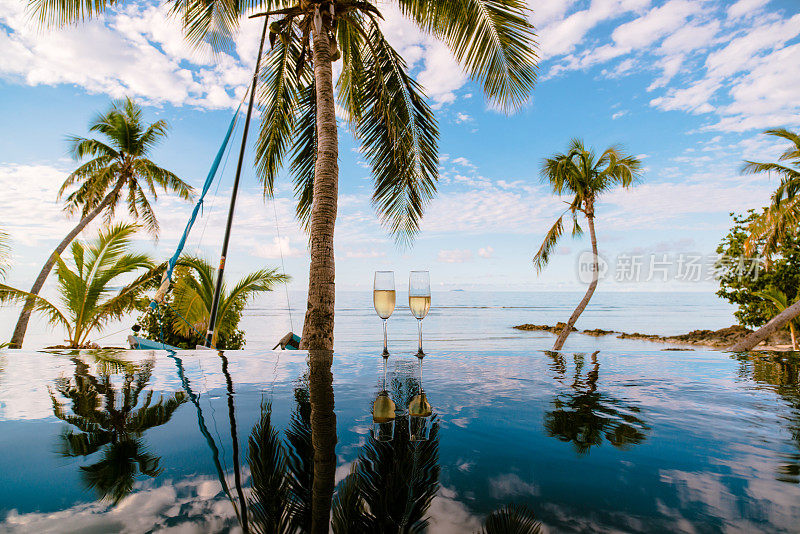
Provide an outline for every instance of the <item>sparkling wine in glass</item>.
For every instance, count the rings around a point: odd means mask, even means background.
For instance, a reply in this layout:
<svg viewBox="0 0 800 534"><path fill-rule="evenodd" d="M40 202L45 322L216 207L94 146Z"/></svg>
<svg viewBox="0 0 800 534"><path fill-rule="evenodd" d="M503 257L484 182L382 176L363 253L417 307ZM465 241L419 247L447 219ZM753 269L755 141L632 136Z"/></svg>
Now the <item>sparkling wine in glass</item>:
<svg viewBox="0 0 800 534"><path fill-rule="evenodd" d="M394 311L396 298L395 289L394 275L393 271L375 271L374 282L373 300L375 311L383 321L384 344L383 357L387 358L389 355L387 343L387 321Z"/></svg>
<svg viewBox="0 0 800 534"><path fill-rule="evenodd" d="M422 321L429 312L431 304L431 298L430 279L428 271L411 271L409 278L409 306L412 314L418 321L419 341L417 357L422 359L425 355L422 348Z"/></svg>

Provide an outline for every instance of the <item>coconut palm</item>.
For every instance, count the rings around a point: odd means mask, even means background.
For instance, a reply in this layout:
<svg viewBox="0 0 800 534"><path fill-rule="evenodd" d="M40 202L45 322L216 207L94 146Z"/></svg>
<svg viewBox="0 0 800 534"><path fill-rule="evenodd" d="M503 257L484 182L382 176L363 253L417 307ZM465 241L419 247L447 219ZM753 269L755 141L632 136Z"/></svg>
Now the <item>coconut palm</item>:
<svg viewBox="0 0 800 534"><path fill-rule="evenodd" d="M575 371L572 382L567 385L571 391L559 393L552 402L554 409L545 413L544 426L549 435L565 442L571 442L579 454L587 454L593 446L598 446L607 441L615 447L624 448L643 441L649 428L640 417L640 408L627 404L606 393L599 391L597 385L601 373L596 351L590 357L592 366L584 377L584 354L574 354ZM556 352L547 352L562 382L567 376L559 370L567 370L563 354Z"/></svg>
<svg viewBox="0 0 800 534"><path fill-rule="evenodd" d="M123 366L124 379L120 390L114 387L109 372L96 377L89 373L89 366L76 356L74 378L59 378L50 392L54 415L80 431L65 429L60 436L59 453L66 457L89 456L101 451L101 457L93 464L80 467L83 481L86 486L95 490L101 498L107 498L115 505L132 491L137 473L155 478L161 471L159 458L147 451L141 436L149 429L166 424L177 409L187 399L183 391L161 397L153 403L153 391L147 391L141 404L139 399L151 376L153 359L138 365L127 364ZM64 397L70 401L71 409L59 399Z"/></svg>
<svg viewBox="0 0 800 534"><path fill-rule="evenodd" d="M641 178L641 162L636 157L625 155L620 148L613 146L605 150L599 157L578 138L570 140L567 153L559 154L544 160L541 171L542 180L548 182L555 194L559 196L566 194L572 197L568 203L568 207L559 217L547 233L543 242L532 260L537 271L541 272L547 264L564 230L564 217L569 213L572 219L572 237L579 237L584 233L578 221L581 215L585 217L589 230L593 256L593 277L585 295L560 333L552 350L560 350L577 320L588 304L597 286L599 273L598 249L594 223L596 203L601 195L616 187L628 188Z"/></svg>
<svg viewBox="0 0 800 534"><path fill-rule="evenodd" d="M58 245L45 263L30 290L15 327L11 342L12 346L21 348L35 301L56 261L72 241L91 221L101 214L110 222L119 204L126 203L128 213L134 221L141 221L150 233L157 238L159 226L149 198L157 200L157 187L188 201L192 195L192 189L173 173L159 166L148 158L154 147L167 136L168 125L163 119L149 125L143 124L143 110L130 98L113 103L109 110L96 117L89 125L89 131L99 133L106 140L73 136L69 138L70 153L77 162L87 160L68 176L59 191L59 199L64 198L66 213L80 215L80 221Z"/></svg>
<svg viewBox="0 0 800 534"><path fill-rule="evenodd" d="M800 159L800 135L782 128L768 129L763 133L790 141L790 146L779 156L778 161L769 163L746 161L742 167L742 174L776 174L780 179L780 184L773 194L770 207L750 225L750 236L745 243L746 252L753 255L758 247L767 260L776 250L783 236L797 233L800 217Z"/></svg>
<svg viewBox="0 0 800 534"><path fill-rule="evenodd" d="M769 286L765 290L756 292L755 296L762 298L771 304L777 315L786 310L790 304L787 295L777 288L773 286ZM792 320L788 322L788 327L791 337L793 350L799 350L796 330L797 328L797 320Z"/></svg>
<svg viewBox="0 0 800 534"><path fill-rule="evenodd" d="M90 335L110 322L119 319L136 308L143 293L158 282L158 278L164 270L164 264L156 267L148 255L129 252L132 236L140 227L128 224L117 224L101 231L96 239L90 243L74 242L71 247L71 266L60 257L56 257L57 290L59 298L57 303L39 296L0 283L0 301L22 302L32 297L34 301L33 310L45 316L51 325L64 327L67 332L67 342L70 348L79 348L87 345ZM116 291L112 289L133 274L136 278Z"/></svg>
<svg viewBox="0 0 800 534"><path fill-rule="evenodd" d="M172 306L179 315L175 317L171 326L174 332L182 337L195 340L202 344L207 330L214 290L215 268L204 259L193 256L183 256L178 267L172 297ZM237 331L243 309L252 298L262 292L271 291L276 284L286 282L290 279L287 275L279 274L277 269L261 269L248 274L234 284L230 291L224 284L221 291L217 324L213 346L221 348L232 348L224 342L230 341Z"/></svg>
<svg viewBox="0 0 800 534"><path fill-rule="evenodd" d="M338 199L338 140L335 99L372 168L374 181L373 203L383 224L401 242L408 242L418 230L425 207L435 193L438 176L438 128L431 109L401 55L388 43L381 30L382 13L376 0L270 0L243 2L216 0L172 0L170 4L183 23L189 41L206 41L216 48L229 47L244 11L267 10L275 19L270 26L271 53L260 75L261 129L257 145L258 170L266 192L271 195L275 178L289 150L300 217L310 234L310 263L308 305L302 335L304 348L332 350L334 307L334 231ZM471 79L481 84L490 105L509 113L525 104L535 82L537 58L529 11L524 0L454 0L445 2L395 0L390 3L423 30L443 40ZM62 25L93 17L112 4L111 0L91 2L53 2L49 0L32 0L31 7L44 25ZM341 59L342 65L338 79L334 81L332 63Z"/></svg>

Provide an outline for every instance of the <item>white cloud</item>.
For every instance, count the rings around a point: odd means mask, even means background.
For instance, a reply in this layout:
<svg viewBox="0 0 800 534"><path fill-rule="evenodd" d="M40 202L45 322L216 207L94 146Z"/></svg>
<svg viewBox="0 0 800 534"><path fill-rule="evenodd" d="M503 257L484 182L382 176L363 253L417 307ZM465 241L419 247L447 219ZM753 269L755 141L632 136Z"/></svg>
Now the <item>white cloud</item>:
<svg viewBox="0 0 800 534"><path fill-rule="evenodd" d="M458 112L455 119L456 123L460 124L473 121L473 118L469 115L465 113Z"/></svg>
<svg viewBox="0 0 800 534"><path fill-rule="evenodd" d="M31 19L24 2L5 2L0 5L0 77L28 85L76 84L91 93L104 93L116 98L126 95L157 104L165 102L177 105L189 105L212 109L236 107L249 83L257 49L261 25L260 19L242 19L233 50L228 53L213 53L208 46L193 47L187 44L178 18L169 15L169 7L145 2L128 3L91 20L61 29L40 30ZM444 43L422 32L394 6L385 6L383 29L390 42L400 50L436 107L455 101L457 92L468 80Z"/></svg>
<svg viewBox="0 0 800 534"><path fill-rule="evenodd" d="M304 256L306 251L298 248L292 248L288 237L274 237L271 243L258 245L253 252L255 256L268 259L276 259L281 258L281 253L284 258L293 257Z"/></svg>
<svg viewBox="0 0 800 534"><path fill-rule="evenodd" d="M352 251L347 251L345 255L346 258L355 259L372 259L376 258L385 257L386 255L385 251L371 250L354 250Z"/></svg>
<svg viewBox="0 0 800 534"><path fill-rule="evenodd" d="M486 246L488 247L480 248L478 251L478 256L482 258L487 259L492 258L494 250L492 246Z"/></svg>
<svg viewBox="0 0 800 534"><path fill-rule="evenodd" d="M764 6L768 4L769 0L739 0L727 8L727 13L730 18L737 18L747 16L751 16L759 11Z"/></svg>
<svg viewBox="0 0 800 534"><path fill-rule="evenodd" d="M624 116L628 114L630 112L627 110L621 110L621 111L614 113L611 118L613 119L611 120L615 120Z"/></svg>
<svg viewBox="0 0 800 534"><path fill-rule="evenodd" d="M439 250L436 261L444 263L465 263L473 260L473 256L472 251L467 249L461 250L455 249L457 250Z"/></svg>

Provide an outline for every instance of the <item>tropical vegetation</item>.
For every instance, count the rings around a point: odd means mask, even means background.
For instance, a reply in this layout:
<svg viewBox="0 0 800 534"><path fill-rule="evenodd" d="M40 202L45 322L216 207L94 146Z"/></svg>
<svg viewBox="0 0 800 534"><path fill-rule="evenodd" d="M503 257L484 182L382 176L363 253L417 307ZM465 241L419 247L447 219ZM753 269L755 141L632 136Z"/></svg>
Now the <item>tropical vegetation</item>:
<svg viewBox="0 0 800 534"><path fill-rule="evenodd" d="M773 256L788 244L795 243L800 236L800 177L800 135L783 128L774 128L763 133L789 142L789 146L779 157L777 162L763 162L745 161L741 171L745 174L763 174L776 175L781 181L772 196L772 201L767 209L750 223L747 229L749 234L744 244L744 252L751 256L760 255L764 257L765 268L768 272L772 268ZM750 350L773 333L785 327L800 316L800 300L796 294L791 298L788 293L791 303L762 327L731 347L733 351Z"/></svg>
<svg viewBox="0 0 800 534"><path fill-rule="evenodd" d="M401 242L408 242L418 230L425 207L436 192L438 176L438 128L432 111L401 55L389 44L381 30L381 4L373 1L335 0L281 0L251 3L191 0L172 4L190 42L208 41L217 50L231 45L241 16L262 9L275 19L268 27L272 49L258 81L263 120L257 146L257 168L267 194L273 193L274 181L288 151L293 152L289 168L294 177L298 214L310 233L310 265L308 303L302 337L305 349L333 349L334 287L334 232L338 199L338 138L335 101L371 165L374 182L372 201L384 226ZM524 105L535 83L537 57L529 10L524 0L456 0L445 2L424 2L417 0L396 0L391 3L420 28L444 41L472 80L480 83L491 105L509 113ZM107 0L81 4L33 0L31 7L44 26L65 25L98 15L114 2ZM341 60L338 79L334 80L332 63Z"/></svg>
<svg viewBox="0 0 800 534"><path fill-rule="evenodd" d="M766 208L762 211L748 210L747 214L732 214L733 224L732 228L722 240L716 251L720 258L715 267L717 279L720 287L716 294L739 308L734 314L740 325L760 328L775 316L774 307L758 294L771 287L785 295L790 303L800 297L800 236L785 236L777 245L777 249L773 250L769 264L765 262L762 253L764 242L756 243L750 231L751 224L769 210ZM752 248L747 253L748 242Z"/></svg>
<svg viewBox="0 0 800 534"><path fill-rule="evenodd" d="M56 256L56 289L59 299L55 301L0 283L0 302L23 302L33 297L34 304L31 311L42 314L51 325L63 327L67 333L66 345L71 348L80 348L90 345L90 336L111 321L117 320L137 308L144 293L156 284L164 269L164 265L157 266L146 254L130 252L132 236L140 227L130 224L117 224L100 231L96 239L87 243L76 241L72 243L69 263L60 256ZM124 282L133 277L132 281Z"/></svg>
<svg viewBox="0 0 800 534"><path fill-rule="evenodd" d="M180 259L175 272L175 281L173 291L157 309L148 308L139 320L147 338L160 341L181 348L191 349L204 344L214 292L215 270L207 260L195 256L185 256ZM277 283L287 283L290 278L272 269L264 268L248 274L232 285L223 284L220 297L218 316L213 346L222 349L235 350L243 348L245 344L244 332L238 328L243 310L252 299L260 293L272 290Z"/></svg>
<svg viewBox="0 0 800 534"><path fill-rule="evenodd" d="M612 146L597 156L596 152L586 146L582 140L575 138L570 141L567 152L555 155L544 160L540 173L543 181L549 184L554 194L571 196L567 207L546 234L543 242L533 258L533 264L539 273L547 265L564 231L564 217L569 214L572 221L572 237L579 237L583 235L583 230L580 224L581 217L585 218L589 231L593 257L592 270L592 279L585 295L572 314L560 333L552 350L560 350L576 322L588 304L598 284L600 267L595 229L595 211L598 200L603 194L617 187L628 188L641 179L641 162L636 157L624 154L620 147Z"/></svg>
<svg viewBox="0 0 800 534"><path fill-rule="evenodd" d="M72 360L75 366L74 378L59 378L50 392L54 416L78 430L67 428L59 435L58 453L65 457L88 457L101 453L92 464L79 466L82 481L86 487L95 490L100 498L109 499L114 506L131 493L138 474L154 478L161 473L160 458L147 451L142 435L148 430L166 424L175 412L187 399L183 391L167 396L161 396L154 403L152 390L144 391L151 376L154 363L152 359L136 364L120 360L99 359L106 368L116 368L116 373L103 372L96 376L90 374L88 364L76 356ZM121 388L117 389L112 380L112 373L124 375ZM139 402L143 392L145 397Z"/></svg>
<svg viewBox="0 0 800 534"><path fill-rule="evenodd" d="M31 313L35 309L36 299L58 258L89 223L103 213L107 225L111 222L118 206L125 203L130 218L135 222L141 222L154 237L158 236L159 226L149 198L157 200L157 189L176 194L187 201L192 195L192 189L173 173L157 165L148 158L155 146L167 136L168 124L161 119L149 125L144 123L142 109L129 98L112 103L109 110L97 116L89 125L89 131L98 133L100 138L69 137L70 154L82 164L66 178L59 191L59 198L64 200L66 213L80 216L80 221L63 239L48 258L38 275L26 298L12 336L11 345L17 348L22 346ZM68 10L71 3L61 4Z"/></svg>

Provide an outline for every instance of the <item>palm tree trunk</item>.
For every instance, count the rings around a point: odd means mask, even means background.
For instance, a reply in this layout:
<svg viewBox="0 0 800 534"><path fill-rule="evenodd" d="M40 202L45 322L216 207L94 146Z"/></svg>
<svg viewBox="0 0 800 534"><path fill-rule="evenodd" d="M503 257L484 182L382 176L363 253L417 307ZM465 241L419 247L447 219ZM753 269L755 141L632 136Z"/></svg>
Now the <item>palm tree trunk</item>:
<svg viewBox="0 0 800 534"><path fill-rule="evenodd" d="M57 257L61 255L67 247L82 230L108 206L117 195L127 181L122 177L117 183L114 189L102 200L100 204L87 214L80 221L57 246L44 265L30 290L31 295L38 295L56 262ZM34 297L30 295L26 300L15 327L9 346L13 348L21 348L35 301Z"/></svg>
<svg viewBox="0 0 800 534"><path fill-rule="evenodd" d="M337 441L336 420L334 409L334 394L331 367L333 359L333 351L310 351L310 370L309 379L313 457L312 507L311 520L311 534L328 534L329 530L331 506L335 485L336 457L335 450Z"/></svg>
<svg viewBox="0 0 800 534"><path fill-rule="evenodd" d="M790 321L789 325L790 329L791 338L792 344L792 350L797 351L798 349L798 345L795 326L793 321Z"/></svg>
<svg viewBox="0 0 800 534"><path fill-rule="evenodd" d="M735 344L731 346L728 350L738 352L750 350L770 336L771 334L784 327L790 321L800 316L800 299L776 316L765 325L759 329L751 333Z"/></svg>
<svg viewBox="0 0 800 534"><path fill-rule="evenodd" d="M574 325L587 306L597 286L599 277L599 262L597 244L594 223L593 203L590 202L587 211L587 217L590 234L593 256L593 267L592 280L583 298L572 314L567 323L559 335L553 347L553 350L561 350Z"/></svg>
<svg viewBox="0 0 800 534"><path fill-rule="evenodd" d="M307 349L333 350L334 305L335 294L334 235L338 198L338 139L334 103L334 95L330 54L330 43L325 29L321 32L314 31L313 53L317 114L316 123L318 142L313 189L313 202L310 219L310 265L307 309L303 328L301 348Z"/></svg>

